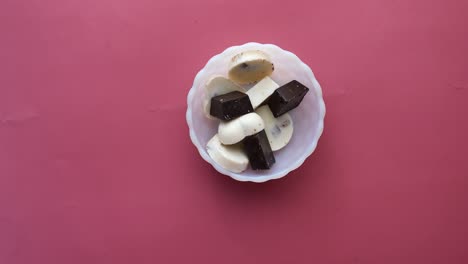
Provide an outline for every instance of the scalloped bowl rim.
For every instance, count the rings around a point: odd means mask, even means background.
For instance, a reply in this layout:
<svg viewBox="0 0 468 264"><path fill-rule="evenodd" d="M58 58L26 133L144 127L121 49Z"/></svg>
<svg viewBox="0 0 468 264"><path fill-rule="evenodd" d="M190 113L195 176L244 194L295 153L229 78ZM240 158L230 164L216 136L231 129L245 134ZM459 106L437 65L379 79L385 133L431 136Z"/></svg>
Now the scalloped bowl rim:
<svg viewBox="0 0 468 264"><path fill-rule="evenodd" d="M301 166L305 161L315 150L318 142L322 134L324 126L324 119L326 111L325 104L323 98L321 86L316 79L310 67L303 62L293 53L283 49L273 44L263 44L255 42L250 42L242 45L231 46L220 53L212 57L206 64L197 74L187 97L187 104L186 119L188 126L191 140L197 149L201 157L207 162L213 166L215 170L236 180L244 182L254 182L259 183L284 177L290 172ZM246 176L239 173L230 172L224 169L214 162L204 150L206 148L201 145L197 138L193 129L192 112L191 103L195 93L197 80L203 75L205 68L219 57L224 55L232 50L247 45L269 45L279 49L289 56L292 56L300 62L300 66L304 68L308 75L312 79L313 87L316 93L319 106L319 123L317 127L316 139L307 149L304 155L294 163L289 166L287 170L280 171L269 175L257 176L256 177Z"/></svg>

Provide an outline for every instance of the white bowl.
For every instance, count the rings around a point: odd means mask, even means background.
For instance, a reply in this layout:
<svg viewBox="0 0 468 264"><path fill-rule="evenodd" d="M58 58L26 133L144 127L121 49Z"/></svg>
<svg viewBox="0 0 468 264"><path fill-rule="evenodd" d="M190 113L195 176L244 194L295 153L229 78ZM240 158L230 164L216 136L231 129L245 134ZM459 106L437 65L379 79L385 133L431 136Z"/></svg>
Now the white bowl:
<svg viewBox="0 0 468 264"><path fill-rule="evenodd" d="M217 171L234 179L240 181L262 182L283 177L293 170L298 168L314 151L322 133L324 124L325 108L321 88L310 68L295 55L272 44L247 43L240 46L232 46L221 53L211 58L206 65L196 76L192 87L189 92L187 100L188 106L186 114L186 119L189 127L190 137L203 159L212 165ZM228 65L229 60L235 55L246 50L262 50L270 55L275 68L271 78L280 85L296 79L310 89L299 106L295 109L289 112L293 119L294 129L291 141L281 150L274 152L276 163L268 170L253 170L249 168L241 173L233 173L223 168L214 162L206 151L206 144L217 132L219 121L209 119L204 115L202 104L205 90L204 85L209 78L214 75L222 75L227 77Z"/></svg>

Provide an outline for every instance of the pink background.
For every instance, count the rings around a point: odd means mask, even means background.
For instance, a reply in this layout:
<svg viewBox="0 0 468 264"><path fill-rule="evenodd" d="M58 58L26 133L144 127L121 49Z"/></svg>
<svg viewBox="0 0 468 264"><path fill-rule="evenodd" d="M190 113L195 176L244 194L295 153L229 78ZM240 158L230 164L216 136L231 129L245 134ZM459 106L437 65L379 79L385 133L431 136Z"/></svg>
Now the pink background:
<svg viewBox="0 0 468 264"><path fill-rule="evenodd" d="M37 263L57 264L93 263L377 263L468 263L468 2L464 0L402 0L394 1L372 0L342 1L333 0L293 1L278 6L274 1L42 0L0 0L0 264ZM189 139L185 117L187 93L197 72L209 58L229 46L249 41L276 44L295 53L311 66L323 88L327 110L324 133L317 150L302 167L283 179L263 184L239 183L219 174L200 157Z"/></svg>

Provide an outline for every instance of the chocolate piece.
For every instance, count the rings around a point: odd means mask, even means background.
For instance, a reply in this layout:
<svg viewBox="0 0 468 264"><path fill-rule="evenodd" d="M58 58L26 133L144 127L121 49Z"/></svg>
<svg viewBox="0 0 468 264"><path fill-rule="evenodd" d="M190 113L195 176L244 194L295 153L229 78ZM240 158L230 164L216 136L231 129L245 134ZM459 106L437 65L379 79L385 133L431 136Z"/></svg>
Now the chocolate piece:
<svg viewBox="0 0 468 264"><path fill-rule="evenodd" d="M309 89L305 86L299 82L294 80L276 89L274 93L270 96L267 102L274 116L274 117L278 117L291 110L298 106Z"/></svg>
<svg viewBox="0 0 468 264"><path fill-rule="evenodd" d="M213 97L211 100L211 104L210 113L213 116L225 121L227 121L243 115L254 111L248 95L242 92L234 91L229 93Z"/></svg>
<svg viewBox="0 0 468 264"><path fill-rule="evenodd" d="M243 142L244 149L247 155L252 169L257 170L269 169L275 163L275 159L266 134L264 130L254 135L246 137Z"/></svg>

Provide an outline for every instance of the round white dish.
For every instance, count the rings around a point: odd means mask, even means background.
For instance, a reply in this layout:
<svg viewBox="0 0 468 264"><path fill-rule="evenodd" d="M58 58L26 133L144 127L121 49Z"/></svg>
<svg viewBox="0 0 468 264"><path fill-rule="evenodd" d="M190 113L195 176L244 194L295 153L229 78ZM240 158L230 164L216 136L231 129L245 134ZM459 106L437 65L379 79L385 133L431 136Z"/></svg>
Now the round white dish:
<svg viewBox="0 0 468 264"><path fill-rule="evenodd" d="M303 164L306 158L314 152L324 127L325 107L321 88L311 69L295 55L272 44L263 44L250 42L243 45L230 47L223 52L211 58L203 69L199 71L195 78L193 85L188 94L187 100L188 106L186 114L186 119L189 127L190 137L203 159L209 163L220 173L239 181L262 182L283 177ZM281 150L274 152L276 163L268 170L253 170L249 168L241 173L233 173L221 167L211 159L206 150L206 144L217 132L219 121L207 118L204 113L202 104L205 90L204 85L209 78L214 75L222 75L227 77L229 60L235 55L246 50L261 50L269 54L276 68L270 77L281 86L292 80L296 80L310 88L300 105L289 113L293 119L294 131L290 142Z"/></svg>

